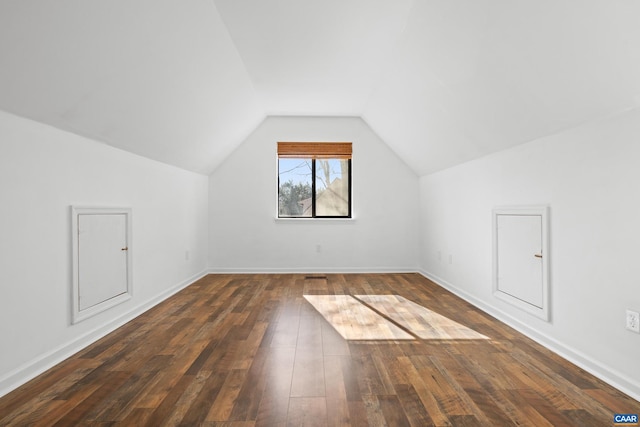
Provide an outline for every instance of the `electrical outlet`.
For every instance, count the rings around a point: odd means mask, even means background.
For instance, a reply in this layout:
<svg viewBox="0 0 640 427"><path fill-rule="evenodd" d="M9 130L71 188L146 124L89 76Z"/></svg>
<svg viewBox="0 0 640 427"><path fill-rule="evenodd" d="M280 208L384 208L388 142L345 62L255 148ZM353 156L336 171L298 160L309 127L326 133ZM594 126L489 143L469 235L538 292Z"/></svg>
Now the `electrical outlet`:
<svg viewBox="0 0 640 427"><path fill-rule="evenodd" d="M640 313L629 310L626 310L626 327L627 329L637 333L640 333Z"/></svg>

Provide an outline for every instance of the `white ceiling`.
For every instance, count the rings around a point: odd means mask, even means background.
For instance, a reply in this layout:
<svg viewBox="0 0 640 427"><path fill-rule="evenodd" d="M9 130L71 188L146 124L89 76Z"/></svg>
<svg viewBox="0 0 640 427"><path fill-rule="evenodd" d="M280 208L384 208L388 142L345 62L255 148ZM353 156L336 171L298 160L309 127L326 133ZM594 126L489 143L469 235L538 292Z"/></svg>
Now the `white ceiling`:
<svg viewBox="0 0 640 427"><path fill-rule="evenodd" d="M62 0L0 0L0 109L58 127L157 160L202 173L210 173L268 115L361 116L417 174L426 174L640 105L640 3L636 0L405 0Z"/></svg>

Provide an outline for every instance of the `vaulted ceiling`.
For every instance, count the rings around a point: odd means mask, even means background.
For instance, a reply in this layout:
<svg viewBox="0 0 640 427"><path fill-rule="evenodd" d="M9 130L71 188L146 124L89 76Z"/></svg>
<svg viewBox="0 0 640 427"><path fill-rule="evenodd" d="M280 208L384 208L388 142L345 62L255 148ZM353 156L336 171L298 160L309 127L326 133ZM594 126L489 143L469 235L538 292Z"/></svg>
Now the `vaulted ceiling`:
<svg viewBox="0 0 640 427"><path fill-rule="evenodd" d="M1 0L0 5L0 109L88 137L157 160L202 173L209 173L269 115L361 116L417 174L425 174L632 108L640 106L640 2L633 0L221 0Z"/></svg>

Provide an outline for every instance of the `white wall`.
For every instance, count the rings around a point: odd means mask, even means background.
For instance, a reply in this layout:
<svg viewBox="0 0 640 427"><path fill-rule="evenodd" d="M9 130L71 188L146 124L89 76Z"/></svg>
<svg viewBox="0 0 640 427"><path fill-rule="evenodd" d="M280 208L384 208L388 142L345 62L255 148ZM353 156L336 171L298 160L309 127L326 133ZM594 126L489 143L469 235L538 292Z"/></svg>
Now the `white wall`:
<svg viewBox="0 0 640 427"><path fill-rule="evenodd" d="M420 178L422 245L421 267L424 273L593 372L638 398L640 394L640 335L625 330L625 309L640 310L640 108L617 116L536 141L437 173ZM492 294L492 249L491 210L495 206L549 204L550 210L551 323L546 323L495 298Z"/></svg>
<svg viewBox="0 0 640 427"><path fill-rule="evenodd" d="M207 196L208 178L150 160L68 133L38 123L0 112L0 395L83 346L198 277L207 269ZM70 205L87 205L124 206L133 208L133 298L127 302L78 324L71 325L71 229ZM188 261L184 258L187 250L191 252Z"/></svg>
<svg viewBox="0 0 640 427"><path fill-rule="evenodd" d="M248 138L210 177L209 187L210 243L209 265L212 271L305 271L415 271L418 264L418 177L358 118L268 117ZM277 213L277 170L276 141L353 141L352 180L354 220L275 220ZM321 252L317 253L317 245L321 245Z"/></svg>

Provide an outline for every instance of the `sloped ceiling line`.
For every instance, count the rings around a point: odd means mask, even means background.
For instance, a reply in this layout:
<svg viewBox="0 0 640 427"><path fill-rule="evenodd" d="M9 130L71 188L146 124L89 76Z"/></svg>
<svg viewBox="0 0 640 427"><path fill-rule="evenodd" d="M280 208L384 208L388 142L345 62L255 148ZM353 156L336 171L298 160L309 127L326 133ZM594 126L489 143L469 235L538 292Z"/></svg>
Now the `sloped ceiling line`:
<svg viewBox="0 0 640 427"><path fill-rule="evenodd" d="M116 146L156 160L201 173L210 173L269 115L360 116L420 176L640 105L640 2L628 0L582 2L555 0L506 2L502 0L323 0L193 0L182 2L147 0L96 2L29 0L8 0L0 3L0 109Z"/></svg>

